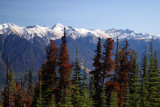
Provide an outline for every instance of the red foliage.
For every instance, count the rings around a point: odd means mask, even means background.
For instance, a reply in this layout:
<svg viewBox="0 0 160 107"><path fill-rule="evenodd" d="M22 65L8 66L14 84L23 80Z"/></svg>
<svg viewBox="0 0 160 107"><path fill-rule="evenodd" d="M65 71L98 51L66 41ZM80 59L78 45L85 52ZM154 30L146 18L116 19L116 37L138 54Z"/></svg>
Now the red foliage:
<svg viewBox="0 0 160 107"><path fill-rule="evenodd" d="M9 90L11 91L8 91L7 87L5 87L3 93L2 91L3 101L3 106L6 107L7 106L14 107L15 103L14 100L15 102L15 97L14 93L10 88Z"/></svg>
<svg viewBox="0 0 160 107"><path fill-rule="evenodd" d="M128 41L126 40L123 45L123 47L118 53L118 66L116 67L119 67L115 69L117 70L116 73L116 79L114 79L115 82L119 84L118 86L117 84L118 98L119 106L123 106L124 97L126 93L126 87L129 80L129 73L131 69L130 69L132 65L133 59L133 54L134 54L132 50L132 53L130 49L128 49Z"/></svg>
<svg viewBox="0 0 160 107"><path fill-rule="evenodd" d="M106 87L108 96L111 96L112 90L115 89L118 93L120 90L119 83L111 81L110 79L106 84ZM121 101L120 100L118 96L117 97L117 102Z"/></svg>
<svg viewBox="0 0 160 107"><path fill-rule="evenodd" d="M67 47L66 45L61 45L61 49L60 52L61 52L59 57L60 63L59 62L60 70L59 68L60 76L60 84L65 88L66 87L66 83L70 78L72 71L73 65L71 64L69 64L69 56L68 52Z"/></svg>
<svg viewBox="0 0 160 107"><path fill-rule="evenodd" d="M16 95L15 104L16 106L20 106L25 107L26 106L25 102L26 104L25 94L25 90L21 83L19 82L17 82L16 85L16 91L17 89Z"/></svg>
<svg viewBox="0 0 160 107"><path fill-rule="evenodd" d="M64 27L64 36L62 38L62 44L60 46L59 62L59 72L58 70L59 74L59 78L58 91L59 91L57 95L58 97L59 98L60 98L62 90L65 90L67 92L66 90L71 90L67 87L71 86L70 82L71 80L71 76L73 65L69 63L69 56L67 46L66 32Z"/></svg>
<svg viewBox="0 0 160 107"><path fill-rule="evenodd" d="M105 80L105 78L110 76L112 75L110 75L114 68L114 62L112 58L113 55L112 50L114 49L113 46L114 40L111 39L113 38L107 38L104 45L103 45L105 49L104 50L103 56L104 54L103 59L103 72L102 70L103 83Z"/></svg>

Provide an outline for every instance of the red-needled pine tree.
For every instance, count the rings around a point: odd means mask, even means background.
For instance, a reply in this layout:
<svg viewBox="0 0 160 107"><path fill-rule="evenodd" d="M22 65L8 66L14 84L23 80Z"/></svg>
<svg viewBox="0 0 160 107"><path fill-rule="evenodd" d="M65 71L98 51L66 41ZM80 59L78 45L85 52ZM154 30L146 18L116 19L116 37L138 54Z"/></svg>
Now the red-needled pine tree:
<svg viewBox="0 0 160 107"><path fill-rule="evenodd" d="M132 52L129 48L128 50L128 40L125 40L123 44L122 43L122 48L119 50L118 55L118 59L119 57L118 61L119 65L117 73L118 76L116 78L118 79L116 79L118 84L119 84L117 88L118 90L117 95L118 93L118 100L119 106L123 106L124 98L124 97L126 93L126 89L129 79L129 74L131 70L132 64L134 59L133 54L133 50Z"/></svg>
<svg viewBox="0 0 160 107"><path fill-rule="evenodd" d="M110 38L107 38L103 46L104 46L103 60L102 67L102 74L101 72L102 79L102 83L100 84L104 84L105 82L106 77L110 77L112 72L113 72L114 66L114 62L112 58L113 54L112 52L114 48L113 46L114 40Z"/></svg>
<svg viewBox="0 0 160 107"><path fill-rule="evenodd" d="M43 63L42 68L40 72L41 72L41 85L43 104L45 106L50 105L53 99L52 97L54 96L53 93L54 95L54 90L58 87L56 86L57 80L57 71L58 67L57 69L58 63L58 48L56 46L55 42L52 40L50 40L50 43L46 50L46 60L44 64Z"/></svg>
<svg viewBox="0 0 160 107"><path fill-rule="evenodd" d="M69 104L70 104L71 95L69 94L71 94L71 90L70 90L72 85L71 82L71 77L73 65L71 64L70 64L69 60L69 56L67 46L66 30L66 28L64 28L64 36L62 38L62 44L60 46L59 62L59 72L58 70L59 74L59 96L61 97L64 95L62 95L63 93L61 93L63 89L65 91L63 92L68 96L65 96L66 100L64 101L69 101L64 103Z"/></svg>

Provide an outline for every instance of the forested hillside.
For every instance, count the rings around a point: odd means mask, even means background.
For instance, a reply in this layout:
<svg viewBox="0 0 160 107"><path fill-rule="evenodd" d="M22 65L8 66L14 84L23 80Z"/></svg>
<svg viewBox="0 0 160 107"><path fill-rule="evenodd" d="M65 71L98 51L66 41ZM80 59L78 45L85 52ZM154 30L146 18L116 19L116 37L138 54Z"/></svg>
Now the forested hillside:
<svg viewBox="0 0 160 107"><path fill-rule="evenodd" d="M137 51L130 49L130 45L127 39L120 43L118 37L115 44L113 38L106 38L104 42L101 41L103 40L99 37L95 47L94 48L95 53L92 62L93 69L88 72L90 76L88 77L86 72L86 68L87 64L85 58L83 64L83 68L80 67L79 51L79 47L75 47L75 57L69 54L67 45L69 41L66 36L66 30L64 27L64 32L62 37L61 44L57 45L55 41L51 40L49 45L47 46L45 60L41 66L37 74L36 82L33 82L33 72L34 66L29 70L28 74L25 74L24 77L17 81L15 81L14 76L14 72L12 64L11 65L8 57L7 59L7 66L6 73L5 84L3 88L1 100L1 106L8 107L73 107L122 107L159 107L160 92L160 82L158 62L157 53L154 48L155 48L153 39L151 40L150 45L146 45L143 52L142 59L140 60L140 64L138 64L137 58L139 55ZM74 61L71 62L69 57L73 57Z"/></svg>

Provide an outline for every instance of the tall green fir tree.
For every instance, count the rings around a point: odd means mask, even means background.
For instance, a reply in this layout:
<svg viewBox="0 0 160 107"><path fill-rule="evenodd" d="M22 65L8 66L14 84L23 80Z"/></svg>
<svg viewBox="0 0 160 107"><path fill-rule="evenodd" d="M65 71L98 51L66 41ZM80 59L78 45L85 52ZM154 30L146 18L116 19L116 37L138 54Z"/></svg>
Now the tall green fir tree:
<svg viewBox="0 0 160 107"><path fill-rule="evenodd" d="M14 78L14 75L12 67L11 66L10 74L10 78L11 84L12 88L11 86L12 89L14 94L16 93L16 86Z"/></svg>
<svg viewBox="0 0 160 107"><path fill-rule="evenodd" d="M101 89L101 88L103 84L101 84L103 80L102 79L102 55L101 42L101 38L99 37L98 39L97 46L95 51L96 53L93 59L93 64L94 70L89 73L92 74L94 78L93 83L94 81L94 86L96 87L94 87L96 94L95 92L94 100L96 100L97 104L100 102L99 99L100 101L99 97Z"/></svg>
<svg viewBox="0 0 160 107"><path fill-rule="evenodd" d="M89 88L89 93L91 100L92 98L92 103L95 107L97 103L97 102L94 97L96 95L94 83L93 79L94 81L94 76L92 76L90 77Z"/></svg>
<svg viewBox="0 0 160 107"><path fill-rule="evenodd" d="M36 106L39 107L43 107L43 105L42 100L43 102L42 97L42 88L40 87L42 87L41 83L42 85L41 78L41 74L40 72L39 85L39 95L37 99L37 103Z"/></svg>
<svg viewBox="0 0 160 107"><path fill-rule="evenodd" d="M87 87L87 82L86 71L87 73L86 66L86 61L85 59L84 66L84 71L82 81L82 91L81 89L82 93L83 105L82 103L81 107L94 107L94 105L92 97L90 97L88 88Z"/></svg>
<svg viewBox="0 0 160 107"><path fill-rule="evenodd" d="M159 105L159 75L158 64L156 52L154 57L153 52L153 40L152 38L150 49L150 57L149 72L149 87L148 85L149 92L149 97L148 95L149 99L149 106L152 107L158 107Z"/></svg>
<svg viewBox="0 0 160 107"><path fill-rule="evenodd" d="M146 48L145 46L144 56L143 54L141 69L142 73L141 76L142 74L141 79L142 79L141 84L141 98L142 96L141 101L141 106L145 107L149 107L149 103L148 98L149 97L148 94L149 94L148 89L148 64L147 53Z"/></svg>
<svg viewBox="0 0 160 107"><path fill-rule="evenodd" d="M15 99L16 89L16 85L14 80L14 76L12 67L11 66L10 75L10 106L15 106Z"/></svg>
<svg viewBox="0 0 160 107"><path fill-rule="evenodd" d="M27 99L26 104L28 107L32 107L31 106L33 99L34 93L33 80L33 76L32 72L33 68L29 70L28 79L28 85L27 94L26 98L27 96L26 101Z"/></svg>
<svg viewBox="0 0 160 107"><path fill-rule="evenodd" d="M130 74L130 79L129 86L130 90L131 102L131 106L134 107L140 107L141 102L140 89L140 77L139 70L137 62L137 56L135 52L135 54L133 64L132 70Z"/></svg>
<svg viewBox="0 0 160 107"><path fill-rule="evenodd" d="M73 81L72 79L74 87L73 88L73 92L74 90L73 95L73 105L77 107L81 106L83 103L83 101L81 93L81 76L80 71L81 69L79 65L78 58L78 48L76 48L76 59L73 71L74 71L73 74Z"/></svg>

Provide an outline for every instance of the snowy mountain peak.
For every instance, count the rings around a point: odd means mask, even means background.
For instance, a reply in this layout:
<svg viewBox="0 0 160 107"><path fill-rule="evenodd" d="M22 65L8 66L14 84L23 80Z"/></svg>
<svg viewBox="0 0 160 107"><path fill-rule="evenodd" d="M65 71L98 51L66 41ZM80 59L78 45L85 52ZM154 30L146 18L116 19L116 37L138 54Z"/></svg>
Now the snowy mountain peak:
<svg viewBox="0 0 160 107"><path fill-rule="evenodd" d="M14 26L18 26L13 23L5 23L0 25L0 29L4 29L9 28Z"/></svg>
<svg viewBox="0 0 160 107"><path fill-rule="evenodd" d="M60 31L64 30L64 28L65 26L59 23L58 23L52 27L53 30Z"/></svg>
<svg viewBox="0 0 160 107"><path fill-rule="evenodd" d="M5 24L1 24L0 27L0 34L4 34L8 32L12 32L17 34L22 33L21 30L22 29L24 28L22 27L20 27L13 23L3 23Z"/></svg>
<svg viewBox="0 0 160 107"><path fill-rule="evenodd" d="M5 23L2 25L7 26L11 26L9 27L13 26L16 26L16 24L8 22L9 23Z"/></svg>

